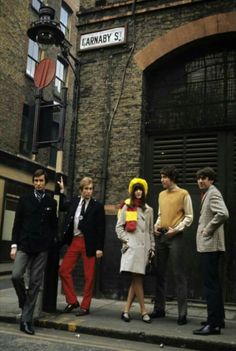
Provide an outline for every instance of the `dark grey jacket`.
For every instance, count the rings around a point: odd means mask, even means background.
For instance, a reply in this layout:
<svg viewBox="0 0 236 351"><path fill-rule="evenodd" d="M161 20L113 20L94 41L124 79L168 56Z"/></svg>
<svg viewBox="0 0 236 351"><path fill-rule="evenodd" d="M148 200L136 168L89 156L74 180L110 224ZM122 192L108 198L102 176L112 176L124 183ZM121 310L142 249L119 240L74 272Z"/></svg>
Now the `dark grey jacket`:
<svg viewBox="0 0 236 351"><path fill-rule="evenodd" d="M58 221L56 212L57 204L55 200L46 194L40 203L35 197L33 193L20 198L16 211L12 234L12 244L17 244L18 249L30 253L35 253L45 251L47 251L55 238L57 238L57 227Z"/></svg>

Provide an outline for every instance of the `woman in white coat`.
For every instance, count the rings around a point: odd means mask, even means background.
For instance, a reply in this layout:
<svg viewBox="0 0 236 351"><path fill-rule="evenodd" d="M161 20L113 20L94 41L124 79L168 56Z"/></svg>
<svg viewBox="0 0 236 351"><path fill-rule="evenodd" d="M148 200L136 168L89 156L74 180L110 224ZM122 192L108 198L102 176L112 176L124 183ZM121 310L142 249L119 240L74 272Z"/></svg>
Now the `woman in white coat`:
<svg viewBox="0 0 236 351"><path fill-rule="evenodd" d="M155 244L153 230L153 210L150 206L146 204L146 198L148 187L146 180L139 178L135 178L130 181L128 190L130 195L130 198L126 200L119 213L116 228L117 237L122 241L122 253L120 267L120 272L129 272L132 276L131 284L129 288L127 300L123 311L121 317L125 322L130 322L129 310L136 295L139 302L142 320L147 323L151 323L151 319L146 310L144 302L143 279L149 255L154 255Z"/></svg>

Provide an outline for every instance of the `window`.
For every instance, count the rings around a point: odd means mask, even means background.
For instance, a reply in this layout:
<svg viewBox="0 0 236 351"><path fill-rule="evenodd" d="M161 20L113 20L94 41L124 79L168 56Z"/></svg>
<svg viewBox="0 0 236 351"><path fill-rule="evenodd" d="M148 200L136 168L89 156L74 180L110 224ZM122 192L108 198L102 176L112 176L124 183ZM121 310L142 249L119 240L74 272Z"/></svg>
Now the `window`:
<svg viewBox="0 0 236 351"><path fill-rule="evenodd" d="M39 0L32 0L32 4L31 2L33 8L37 11L39 11L41 4L43 4L43 2Z"/></svg>
<svg viewBox="0 0 236 351"><path fill-rule="evenodd" d="M167 64L164 67L149 71L147 80L149 85L147 95L147 119L146 124L147 128L151 133L154 129L166 131L187 128L210 128L214 127L219 128L226 126L235 126L236 90L236 49L231 44L219 42L209 50L196 50L195 54L193 50L187 55L178 57L171 65Z"/></svg>
<svg viewBox="0 0 236 351"><path fill-rule="evenodd" d="M15 215L16 210L18 202L18 197L10 194L6 194L5 203L3 222L2 236L1 240L11 241L11 235L14 221Z"/></svg>
<svg viewBox="0 0 236 351"><path fill-rule="evenodd" d="M58 144L54 143L52 144L51 145L49 155L49 166L54 167L56 167L57 151L57 145ZM52 128L52 140L54 140L58 138L59 128L59 123L53 121Z"/></svg>
<svg viewBox="0 0 236 351"><path fill-rule="evenodd" d="M60 95L61 91L61 89L65 84L66 77L66 73L67 67L65 63L58 59L57 61L56 68L55 88L55 93Z"/></svg>
<svg viewBox="0 0 236 351"><path fill-rule="evenodd" d="M61 120L61 112L62 114L61 106L58 102L54 101L53 104L54 104L54 108L52 124L52 129L51 133L52 133L51 139L53 140L57 140L59 136L59 131ZM51 143L49 158L49 166L54 167L56 167L57 151L57 145L58 144L54 143L52 145Z"/></svg>
<svg viewBox="0 0 236 351"><path fill-rule="evenodd" d="M56 163L57 145L61 116L61 104L55 101L48 101L44 103L42 101L41 104L39 118L38 123L37 142L56 141L54 144L49 142L48 146L43 147L50 147L49 158L49 162L50 166L55 167ZM35 112L35 105L24 104L22 117L22 121L20 143L20 153L25 156L30 157L32 154L32 143Z"/></svg>
<svg viewBox="0 0 236 351"><path fill-rule="evenodd" d="M34 114L34 105L29 106L31 105L24 104L22 118L21 134L20 141L20 153L26 156L30 156L32 151L32 138L33 134Z"/></svg>
<svg viewBox="0 0 236 351"><path fill-rule="evenodd" d="M66 39L69 40L69 34L70 20L71 12L68 7L64 4L62 4L60 15L60 23L61 29L64 34Z"/></svg>
<svg viewBox="0 0 236 351"><path fill-rule="evenodd" d="M28 51L27 64L26 71L27 75L28 75L33 78L34 76L36 64L38 63L39 59L39 48L38 44L33 41L30 38L29 40Z"/></svg>

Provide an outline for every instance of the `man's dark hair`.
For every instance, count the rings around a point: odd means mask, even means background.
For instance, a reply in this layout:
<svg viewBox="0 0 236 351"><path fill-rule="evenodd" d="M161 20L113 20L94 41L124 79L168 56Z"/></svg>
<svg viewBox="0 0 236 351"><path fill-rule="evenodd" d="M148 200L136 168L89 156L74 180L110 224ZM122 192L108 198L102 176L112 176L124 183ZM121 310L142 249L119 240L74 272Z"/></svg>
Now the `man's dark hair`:
<svg viewBox="0 0 236 351"><path fill-rule="evenodd" d="M165 166L161 168L160 173L161 174L165 175L166 176L172 180L172 181L177 182L179 174L178 170L177 169L174 165L168 165L170 166Z"/></svg>
<svg viewBox="0 0 236 351"><path fill-rule="evenodd" d="M40 176L44 175L45 179L45 182L47 185L48 181L48 177L47 172L43 169L37 169L34 173L32 177L32 182L34 182L34 178L36 177L40 177Z"/></svg>
<svg viewBox="0 0 236 351"><path fill-rule="evenodd" d="M201 169L196 172L196 176L198 180L200 178L203 177L207 177L210 179L208 180L213 180L215 183L216 179L216 173L213 168L209 167L205 167Z"/></svg>

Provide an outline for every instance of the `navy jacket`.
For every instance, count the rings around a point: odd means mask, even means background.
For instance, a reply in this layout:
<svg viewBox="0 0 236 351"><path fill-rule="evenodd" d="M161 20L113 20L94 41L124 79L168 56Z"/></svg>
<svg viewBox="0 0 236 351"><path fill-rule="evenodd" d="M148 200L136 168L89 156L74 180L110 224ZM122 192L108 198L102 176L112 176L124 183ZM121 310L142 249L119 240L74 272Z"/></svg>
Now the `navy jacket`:
<svg viewBox="0 0 236 351"><path fill-rule="evenodd" d="M91 198L85 213L82 223L80 223L81 231L83 233L85 241L86 253L88 257L96 256L96 250L101 250L102 252L104 247L105 231L105 215L104 206L93 198ZM65 195L61 194L60 197L60 201L59 210L62 211L67 211L67 212L64 224L62 242L70 245L73 239L74 219L75 213L81 197L75 197L70 201L66 201Z"/></svg>
<svg viewBox="0 0 236 351"><path fill-rule="evenodd" d="M57 225L58 223L56 210L57 206L57 202L52 198L46 194L45 195L41 202L38 201L33 192L32 194L21 197L18 204L15 217L12 234L12 244L17 244L18 249L28 253L35 253L47 251L57 236Z"/></svg>

